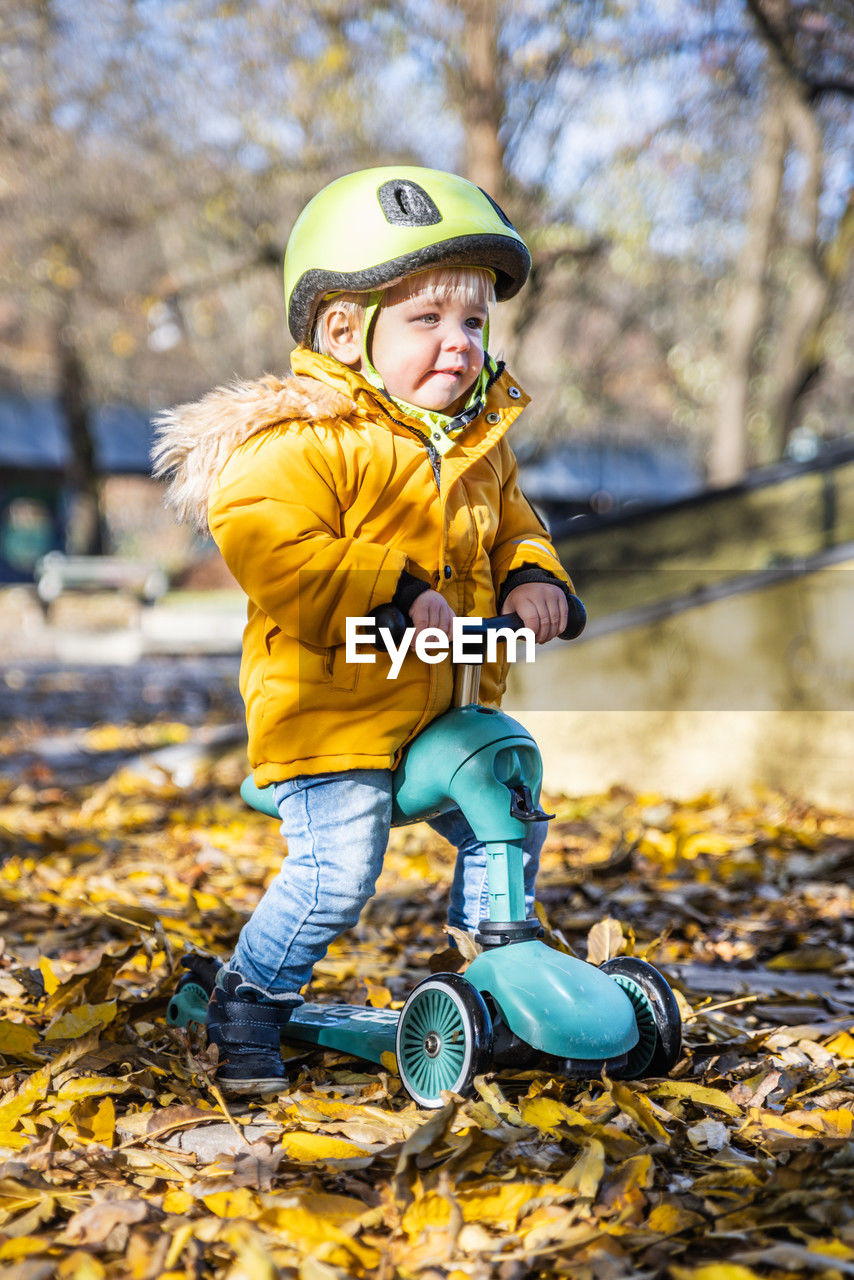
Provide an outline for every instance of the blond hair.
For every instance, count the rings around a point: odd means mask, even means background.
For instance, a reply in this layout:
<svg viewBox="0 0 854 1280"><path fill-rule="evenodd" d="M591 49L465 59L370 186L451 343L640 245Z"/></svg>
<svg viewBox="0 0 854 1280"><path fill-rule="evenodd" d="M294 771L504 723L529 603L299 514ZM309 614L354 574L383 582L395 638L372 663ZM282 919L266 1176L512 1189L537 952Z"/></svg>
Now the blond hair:
<svg viewBox="0 0 854 1280"><path fill-rule="evenodd" d="M385 297L389 290L405 282L411 282L410 296L425 293L438 302L450 300L461 302L463 306L494 305L496 301L493 273L488 268L472 267L438 267L413 274L382 289L381 308L385 303ZM330 310L339 310L351 319L354 328L361 331L370 293L342 292L324 298L318 310L312 332L311 349L321 354L329 355L323 319Z"/></svg>

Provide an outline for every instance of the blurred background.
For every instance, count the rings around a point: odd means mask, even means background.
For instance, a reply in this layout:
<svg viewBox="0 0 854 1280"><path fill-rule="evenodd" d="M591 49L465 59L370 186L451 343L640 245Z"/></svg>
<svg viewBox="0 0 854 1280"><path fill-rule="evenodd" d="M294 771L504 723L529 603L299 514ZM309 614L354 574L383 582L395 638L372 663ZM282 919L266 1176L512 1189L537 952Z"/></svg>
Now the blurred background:
<svg viewBox="0 0 854 1280"><path fill-rule="evenodd" d="M559 715L561 774L663 785L650 765L650 731L619 719L627 713L669 717L653 736L673 743L660 775L675 778L691 743L698 763L684 783L755 781L819 787L854 764L854 677L849 664L854 526L854 197L854 12L848 0L303 0L241 4L196 0L14 0L0 30L0 599L0 633L14 689L29 688L28 662L130 664L158 654L236 653L244 607L212 545L175 526L148 471L152 415L224 381L288 369L280 265L290 226L307 199L338 174L396 161L457 170L483 186L507 211L533 249L533 277L521 296L497 310L491 344L535 398L514 431L525 491L549 523L561 556L591 607L587 640L540 665L548 692L520 676L511 692L523 709ZM761 716L788 715L794 737ZM754 715L747 732L725 713ZM714 734L696 716L715 715Z"/></svg>

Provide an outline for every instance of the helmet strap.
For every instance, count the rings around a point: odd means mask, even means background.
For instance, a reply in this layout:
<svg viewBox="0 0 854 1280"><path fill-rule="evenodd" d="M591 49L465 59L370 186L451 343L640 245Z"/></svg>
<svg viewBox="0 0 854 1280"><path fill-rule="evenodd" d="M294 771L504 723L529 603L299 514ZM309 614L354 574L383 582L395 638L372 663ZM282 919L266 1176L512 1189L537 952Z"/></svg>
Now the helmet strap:
<svg viewBox="0 0 854 1280"><path fill-rule="evenodd" d="M371 291L367 296L364 316L362 340L362 351L363 375L370 384L381 390L385 390L382 378L373 365L370 355L370 344L374 326L384 291Z"/></svg>

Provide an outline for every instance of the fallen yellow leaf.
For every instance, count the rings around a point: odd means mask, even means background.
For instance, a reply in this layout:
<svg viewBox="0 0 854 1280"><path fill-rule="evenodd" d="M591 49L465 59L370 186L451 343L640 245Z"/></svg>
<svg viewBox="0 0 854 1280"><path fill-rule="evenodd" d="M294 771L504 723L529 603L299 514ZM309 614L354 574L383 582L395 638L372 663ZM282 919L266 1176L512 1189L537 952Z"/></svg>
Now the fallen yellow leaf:
<svg viewBox="0 0 854 1280"><path fill-rule="evenodd" d="M43 1039L47 1042L63 1039L76 1039L98 1028L105 1027L115 1019L117 1011L117 1001L113 1000L94 1005L84 1004L70 1010L60 1016L48 1029Z"/></svg>
<svg viewBox="0 0 854 1280"><path fill-rule="evenodd" d="M170 1187L163 1196L162 1207L167 1214L183 1215L188 1213L195 1202L195 1197L182 1187Z"/></svg>
<svg viewBox="0 0 854 1280"><path fill-rule="evenodd" d="M221 1218L247 1218L251 1220L256 1220L262 1210L257 1196L246 1188L242 1187L227 1191L215 1192L202 1197L202 1202L212 1213Z"/></svg>
<svg viewBox="0 0 854 1280"><path fill-rule="evenodd" d="M526 1214L520 1226L520 1233L524 1238L526 1250L530 1251L554 1241L565 1239L576 1219L575 1209L568 1209L559 1205L551 1204L537 1207L531 1212Z"/></svg>
<svg viewBox="0 0 854 1280"><path fill-rule="evenodd" d="M284 1133L281 1146L289 1158L301 1162L346 1159L371 1155L369 1151L346 1139L326 1136L325 1134L302 1131Z"/></svg>
<svg viewBox="0 0 854 1280"><path fill-rule="evenodd" d="M107 1274L106 1269L97 1257L84 1250L75 1250L71 1253L66 1255L58 1264L55 1272L56 1280L104 1280Z"/></svg>
<svg viewBox="0 0 854 1280"><path fill-rule="evenodd" d="M61 980L57 974L55 968L50 959L43 955L39 957L38 966L44 982L45 992L48 996L52 996L61 984Z"/></svg>
<svg viewBox="0 0 854 1280"><path fill-rule="evenodd" d="M600 965L605 961L620 954L625 949L626 941L620 922L612 917L607 917L594 925L589 931L587 937L587 961L594 965Z"/></svg>
<svg viewBox="0 0 854 1280"><path fill-rule="evenodd" d="M654 1172L652 1157L648 1154L641 1154L626 1159L615 1171L609 1180L608 1195L618 1196L638 1188L646 1190L653 1186Z"/></svg>
<svg viewBox="0 0 854 1280"><path fill-rule="evenodd" d="M669 1142L669 1135L654 1113L652 1106L647 1097L619 1081L610 1081L607 1087L615 1103L623 1113L633 1120L656 1141Z"/></svg>
<svg viewBox="0 0 854 1280"><path fill-rule="evenodd" d="M792 1111L782 1116L755 1108L751 1108L749 1121L739 1129L739 1136L772 1150L796 1149L802 1143L812 1142L818 1137L846 1141L850 1140L854 1126L854 1113L843 1108Z"/></svg>
<svg viewBox="0 0 854 1280"><path fill-rule="evenodd" d="M0 1105L0 1129L12 1129L19 1118L32 1110L35 1105L46 1097L51 1080L51 1067L47 1064L30 1075L12 1095L4 1098Z"/></svg>
<svg viewBox="0 0 854 1280"><path fill-rule="evenodd" d="M14 1261L41 1252L45 1252L48 1246L45 1239L29 1236L25 1236L17 1238L12 1237L0 1243L0 1261Z"/></svg>
<svg viewBox="0 0 854 1280"><path fill-rule="evenodd" d="M354 1257L364 1268L376 1267L381 1257L376 1250L363 1245L348 1234L348 1228L352 1230L366 1210L361 1202L348 1197L314 1193L299 1195L261 1197L263 1208L256 1220L262 1229L273 1230L300 1249L315 1254L322 1252L323 1261L344 1266L348 1276L353 1274L352 1265Z"/></svg>
<svg viewBox="0 0 854 1280"><path fill-rule="evenodd" d="M169 1274L189 1242L195 1235L197 1228L197 1222L179 1224L173 1231L171 1241L164 1264L165 1270L165 1276ZM184 1269L174 1274L183 1278L187 1275ZM160 1280L164 1280L164 1275L161 1275Z"/></svg>
<svg viewBox="0 0 854 1280"><path fill-rule="evenodd" d="M482 1183L477 1187L457 1192L456 1197L466 1222L486 1223L502 1230L514 1230L521 1214L535 1201L558 1202L571 1198L572 1193L559 1184L549 1183L512 1182L508 1183Z"/></svg>
<svg viewBox="0 0 854 1280"><path fill-rule="evenodd" d="M72 1116L72 1120L77 1130L78 1136L85 1142L92 1142L112 1148L115 1135L115 1106L110 1095L102 1098L91 1098L75 1106Z"/></svg>
<svg viewBox="0 0 854 1280"><path fill-rule="evenodd" d="M134 1083L126 1079L100 1075L72 1077L64 1082L57 1091L55 1097L59 1100L64 1102L81 1100L85 1098L100 1097L106 1094L121 1095L134 1090Z"/></svg>
<svg viewBox="0 0 854 1280"><path fill-rule="evenodd" d="M555 1133L561 1124L588 1128L591 1122L579 1111L556 1099L543 1096L534 1098L522 1098L519 1109L523 1123L534 1126L542 1132L549 1134Z"/></svg>
<svg viewBox="0 0 854 1280"><path fill-rule="evenodd" d="M363 978L367 992L367 996L371 1006L375 1008L387 1008L390 1004L393 998L392 993L388 988L383 985L372 982L369 978Z"/></svg>
<svg viewBox="0 0 854 1280"><path fill-rule="evenodd" d="M825 1048L835 1056L844 1058L848 1060L854 1059L854 1036L848 1031L843 1031L824 1044Z"/></svg>
<svg viewBox="0 0 854 1280"><path fill-rule="evenodd" d="M19 1131L4 1128L0 1130L0 1153L7 1151L19 1151L30 1145L32 1138Z"/></svg>
<svg viewBox="0 0 854 1280"><path fill-rule="evenodd" d="M702 1266L694 1269L675 1266L670 1267L670 1273L674 1280L761 1280L756 1272L749 1268L737 1264L727 1263L716 1263Z"/></svg>
<svg viewBox="0 0 854 1280"><path fill-rule="evenodd" d="M803 972L828 972L842 964L845 958L843 953L828 947L816 947L806 946L794 950L780 953L766 962L766 968L773 971L792 970Z"/></svg>
<svg viewBox="0 0 854 1280"><path fill-rule="evenodd" d="M236 1244L237 1266L232 1273L235 1277L239 1276L240 1280L278 1280L281 1273L271 1256L258 1240L247 1239Z"/></svg>
<svg viewBox="0 0 854 1280"><path fill-rule="evenodd" d="M802 1128L814 1130L821 1134L829 1137L847 1139L851 1137L854 1124L854 1113L846 1108L818 1109L811 1110L800 1110L787 1112L784 1117L788 1124Z"/></svg>
<svg viewBox="0 0 854 1280"><path fill-rule="evenodd" d="M316 1095L310 1099L302 1100L298 1103L281 1106L280 1111L282 1115L307 1127L316 1123L323 1123L341 1133L350 1141L370 1145L376 1143L389 1144L407 1139L419 1126L420 1120L385 1111L377 1107L355 1104L338 1099Z"/></svg>
<svg viewBox="0 0 854 1280"><path fill-rule="evenodd" d="M664 1202L654 1207L649 1213L648 1224L651 1230L664 1235L673 1235L702 1225L704 1221L702 1216L673 1202Z"/></svg>
<svg viewBox="0 0 854 1280"><path fill-rule="evenodd" d="M650 1090L650 1096L654 1098L670 1097L687 1099L702 1106L715 1108L730 1116L739 1117L742 1113L741 1108L722 1090L706 1087L690 1081L665 1081Z"/></svg>
<svg viewBox="0 0 854 1280"><path fill-rule="evenodd" d="M0 1054L7 1057L28 1056L33 1047L38 1041L39 1037L37 1031L25 1024L12 1022L4 1018L0 1023Z"/></svg>
<svg viewBox="0 0 854 1280"><path fill-rule="evenodd" d="M581 1155L561 1179L561 1185L575 1192L581 1197L593 1201L596 1197L605 1168L605 1154L603 1144L596 1139L592 1139L586 1145Z"/></svg>
<svg viewBox="0 0 854 1280"><path fill-rule="evenodd" d="M676 836L671 832L666 833L651 827L645 832L638 845L638 852L651 861L662 863L666 868L674 863L676 858Z"/></svg>
<svg viewBox="0 0 854 1280"><path fill-rule="evenodd" d="M737 846L737 841L710 831L702 831L689 835L678 844L678 856L688 860L692 860L703 854L714 856L719 856L727 853Z"/></svg>

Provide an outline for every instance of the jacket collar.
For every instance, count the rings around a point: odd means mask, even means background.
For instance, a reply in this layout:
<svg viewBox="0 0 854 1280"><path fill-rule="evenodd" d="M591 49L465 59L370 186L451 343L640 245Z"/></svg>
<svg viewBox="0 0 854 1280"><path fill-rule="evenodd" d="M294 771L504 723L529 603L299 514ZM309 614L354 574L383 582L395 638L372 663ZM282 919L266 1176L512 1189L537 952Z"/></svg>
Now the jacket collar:
<svg viewBox="0 0 854 1280"><path fill-rule="evenodd" d="M298 346L291 353L290 362L293 373L298 376L307 376L324 383L348 398L355 401L365 393L372 393L373 389L362 375L332 357L317 353L304 346Z"/></svg>

